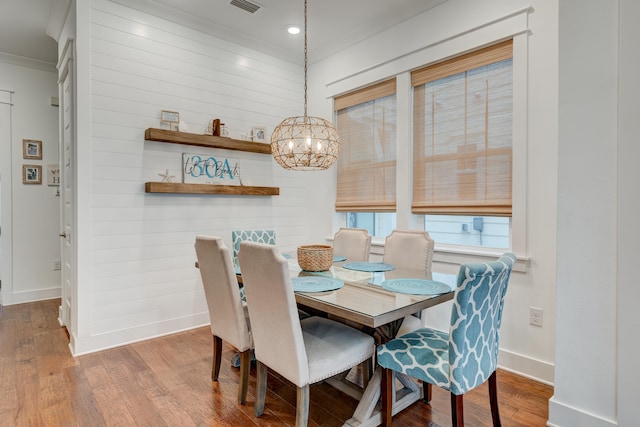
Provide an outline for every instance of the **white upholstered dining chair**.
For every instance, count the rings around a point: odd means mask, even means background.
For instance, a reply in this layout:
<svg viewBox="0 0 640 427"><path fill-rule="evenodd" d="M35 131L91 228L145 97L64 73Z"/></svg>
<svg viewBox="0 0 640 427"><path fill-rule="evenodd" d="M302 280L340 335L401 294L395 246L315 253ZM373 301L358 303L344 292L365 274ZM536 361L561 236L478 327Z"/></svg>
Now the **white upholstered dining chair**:
<svg viewBox="0 0 640 427"><path fill-rule="evenodd" d="M394 229L385 239L383 262L393 265L397 269L419 270L424 273L424 279L432 279L432 263L434 248L434 242L427 231L414 231ZM401 335L422 327L422 321L416 316L411 315L405 317L397 335Z"/></svg>
<svg viewBox="0 0 640 427"><path fill-rule="evenodd" d="M371 242L371 236L367 229L359 228L340 228L334 236L333 243L333 252L334 256L344 256L348 262L364 262L369 261L369 257Z"/></svg>
<svg viewBox="0 0 640 427"><path fill-rule="evenodd" d="M208 308L213 338L213 355L212 380L217 382L220 370L223 340L237 349L240 353L240 381L237 400L245 404L249 380L249 375L253 342L246 305L242 301L230 252L220 237L196 235L195 248Z"/></svg>
<svg viewBox="0 0 640 427"><path fill-rule="evenodd" d="M242 242L239 256L255 347L255 355L257 362L257 377L255 409L256 416L261 416L265 405L267 378L267 368L274 370L297 387L296 427L307 426L309 408L309 386L362 364L366 372L370 371L375 340L371 336L340 323L322 317L310 317L300 320L287 261L275 246L251 242Z"/></svg>

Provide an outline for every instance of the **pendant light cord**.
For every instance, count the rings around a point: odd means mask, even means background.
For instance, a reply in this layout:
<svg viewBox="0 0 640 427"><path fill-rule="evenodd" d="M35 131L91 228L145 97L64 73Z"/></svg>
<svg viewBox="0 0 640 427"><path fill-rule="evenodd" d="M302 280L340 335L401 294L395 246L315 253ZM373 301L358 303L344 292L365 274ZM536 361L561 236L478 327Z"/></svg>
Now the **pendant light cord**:
<svg viewBox="0 0 640 427"><path fill-rule="evenodd" d="M304 117L307 117L307 77L308 73L307 48L307 0L305 0L304 5Z"/></svg>

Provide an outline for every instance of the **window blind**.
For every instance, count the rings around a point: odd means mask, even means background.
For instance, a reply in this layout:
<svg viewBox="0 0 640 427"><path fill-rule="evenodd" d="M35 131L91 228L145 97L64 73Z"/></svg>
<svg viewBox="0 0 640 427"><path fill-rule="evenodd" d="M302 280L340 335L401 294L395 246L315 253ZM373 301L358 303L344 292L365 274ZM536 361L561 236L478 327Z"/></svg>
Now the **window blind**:
<svg viewBox="0 0 640 427"><path fill-rule="evenodd" d="M337 162L337 187L336 210L343 212L394 212L396 207L396 83L396 78L334 98L337 126L342 142L341 154Z"/></svg>
<svg viewBox="0 0 640 427"><path fill-rule="evenodd" d="M414 170L412 212L419 214L487 215L510 216L512 212L511 198L512 186L512 40L501 43L414 71L412 77L414 108L414 139L413 144Z"/></svg>

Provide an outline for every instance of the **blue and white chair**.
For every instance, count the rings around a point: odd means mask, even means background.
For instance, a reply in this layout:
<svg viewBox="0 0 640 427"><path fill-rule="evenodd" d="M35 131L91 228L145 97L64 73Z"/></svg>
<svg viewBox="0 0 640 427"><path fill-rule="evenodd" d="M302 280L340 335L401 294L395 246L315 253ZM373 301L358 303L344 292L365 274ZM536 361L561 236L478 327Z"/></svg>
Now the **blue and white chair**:
<svg viewBox="0 0 640 427"><path fill-rule="evenodd" d="M236 273L239 274L240 272L239 268L238 255L240 248L240 243L244 241L249 241L274 245L276 244L275 230L249 230L232 230L233 258L233 262L236 269Z"/></svg>
<svg viewBox="0 0 640 427"><path fill-rule="evenodd" d="M463 264L459 271L452 310L449 333L442 332L428 328L422 328L389 341L377 348L377 362L382 368L382 408L384 425L391 425L394 390L394 372L399 372L423 381L425 386L424 400L429 404L431 397L431 386L435 385L451 392L452 425L463 426L463 394L488 380L493 426L500 426L497 398L496 374L499 345L499 334L505 297L512 268L516 260L515 254L505 253L496 261L485 263L475 263Z"/></svg>

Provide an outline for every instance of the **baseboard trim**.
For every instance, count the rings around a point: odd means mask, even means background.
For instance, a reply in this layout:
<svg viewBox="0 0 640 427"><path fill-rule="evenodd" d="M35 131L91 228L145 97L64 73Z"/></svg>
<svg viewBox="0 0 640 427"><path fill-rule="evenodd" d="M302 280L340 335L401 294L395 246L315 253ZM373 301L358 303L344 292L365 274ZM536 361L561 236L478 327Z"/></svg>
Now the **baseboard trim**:
<svg viewBox="0 0 640 427"><path fill-rule="evenodd" d="M499 367L502 369L528 378L545 384L553 386L554 376L554 364L549 362L544 361L505 350L500 348L498 357Z"/></svg>
<svg viewBox="0 0 640 427"><path fill-rule="evenodd" d="M69 346L73 357L78 356L134 343L177 333L205 326L210 325L210 320L208 312L205 312L179 318L168 319L166 321L149 324L123 330L112 331L97 335L79 337L75 334L71 334Z"/></svg>
<svg viewBox="0 0 640 427"><path fill-rule="evenodd" d="M617 421L607 419L602 417L571 406L567 404L558 401L555 395L549 401L549 419L546 425L550 427L578 426L583 427L617 427Z"/></svg>
<svg viewBox="0 0 640 427"><path fill-rule="evenodd" d="M57 287L29 291L15 292L10 295L10 302L4 301L4 305L10 305L26 303L47 300L59 298L61 297L61 289L59 286Z"/></svg>

